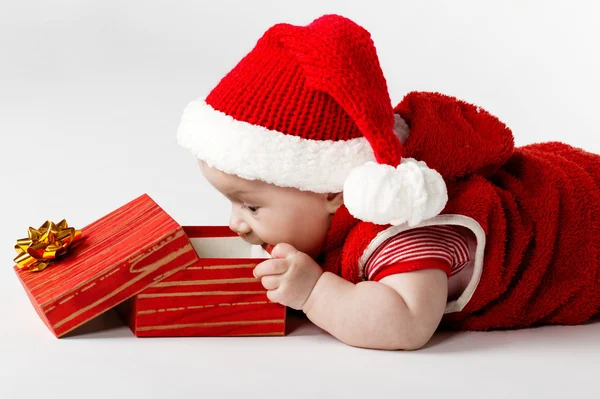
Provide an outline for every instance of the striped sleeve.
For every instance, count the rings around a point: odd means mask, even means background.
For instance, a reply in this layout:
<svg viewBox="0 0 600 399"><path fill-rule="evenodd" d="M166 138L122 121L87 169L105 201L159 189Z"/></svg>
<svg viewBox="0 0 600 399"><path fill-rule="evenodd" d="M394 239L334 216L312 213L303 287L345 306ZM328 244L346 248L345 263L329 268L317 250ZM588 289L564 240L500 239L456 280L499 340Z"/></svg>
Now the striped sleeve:
<svg viewBox="0 0 600 399"><path fill-rule="evenodd" d="M365 275L368 280L377 281L392 274L435 268L441 269L446 272L449 277L457 273L464 268L470 259L467 240L456 226L449 225L426 226L404 231L390 238L380 245L367 262L365 266Z"/></svg>

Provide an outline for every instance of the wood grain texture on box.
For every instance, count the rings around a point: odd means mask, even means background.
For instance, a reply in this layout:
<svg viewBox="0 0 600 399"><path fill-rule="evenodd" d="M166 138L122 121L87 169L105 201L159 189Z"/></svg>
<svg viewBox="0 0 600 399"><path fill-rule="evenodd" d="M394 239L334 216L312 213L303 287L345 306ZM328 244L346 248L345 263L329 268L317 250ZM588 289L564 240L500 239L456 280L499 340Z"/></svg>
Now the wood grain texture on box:
<svg viewBox="0 0 600 399"><path fill-rule="evenodd" d="M65 258L41 272L33 273L13 267L40 317L51 331L59 337L139 292L148 286L198 261L198 257L183 229L147 195L143 195L124 206L83 228L83 239Z"/></svg>
<svg viewBox="0 0 600 399"><path fill-rule="evenodd" d="M119 311L136 335L140 337L161 336L218 336L285 335L286 307L268 300L265 290L260 281L252 275L253 268L267 258L228 258L223 256L229 249L227 241L222 247L219 257L212 257L209 252L210 244L201 247L195 245L199 258L195 263L159 282L147 288L119 307ZM229 228L220 226L183 227L193 244L196 238L234 238L228 242L240 244L234 240L240 240Z"/></svg>

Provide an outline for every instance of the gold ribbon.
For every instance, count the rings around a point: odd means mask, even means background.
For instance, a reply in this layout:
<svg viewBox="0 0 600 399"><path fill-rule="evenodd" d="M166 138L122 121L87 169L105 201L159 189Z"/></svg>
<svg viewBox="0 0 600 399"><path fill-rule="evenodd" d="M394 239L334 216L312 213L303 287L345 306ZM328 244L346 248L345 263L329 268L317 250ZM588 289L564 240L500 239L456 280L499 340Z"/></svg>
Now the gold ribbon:
<svg viewBox="0 0 600 399"><path fill-rule="evenodd" d="M18 239L15 249L18 254L14 260L18 267L33 272L42 271L54 260L59 257L64 255L72 244L81 239L82 232L69 226L64 219L57 224L47 220L40 228L36 229L29 227L28 234L28 238Z"/></svg>

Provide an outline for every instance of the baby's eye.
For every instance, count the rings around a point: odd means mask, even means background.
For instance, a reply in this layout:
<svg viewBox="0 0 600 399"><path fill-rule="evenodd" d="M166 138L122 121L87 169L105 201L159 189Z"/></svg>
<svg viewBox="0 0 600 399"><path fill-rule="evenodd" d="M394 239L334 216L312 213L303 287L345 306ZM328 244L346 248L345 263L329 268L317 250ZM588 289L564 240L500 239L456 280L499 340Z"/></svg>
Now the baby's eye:
<svg viewBox="0 0 600 399"><path fill-rule="evenodd" d="M250 212L255 213L257 212L259 208L257 207L247 206L245 205L241 208L244 209L248 209Z"/></svg>

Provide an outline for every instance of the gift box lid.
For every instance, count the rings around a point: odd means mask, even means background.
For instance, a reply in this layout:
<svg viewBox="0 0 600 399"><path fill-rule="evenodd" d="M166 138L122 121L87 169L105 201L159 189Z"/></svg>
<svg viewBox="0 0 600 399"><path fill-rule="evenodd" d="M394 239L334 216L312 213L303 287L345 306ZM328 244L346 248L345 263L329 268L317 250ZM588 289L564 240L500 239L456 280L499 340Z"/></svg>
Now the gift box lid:
<svg viewBox="0 0 600 399"><path fill-rule="evenodd" d="M74 245L66 255L40 272L32 272L14 267L16 273L39 316L56 336L60 337L91 319L140 292L145 288L198 261L198 256L183 229L156 203L148 195L144 194L100 219L81 229L83 238Z"/></svg>

